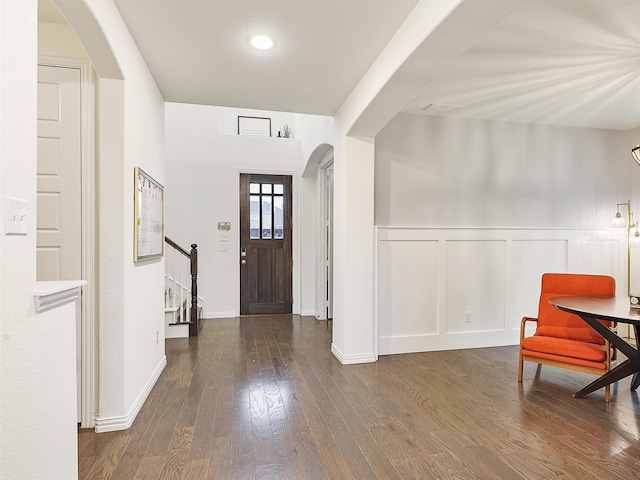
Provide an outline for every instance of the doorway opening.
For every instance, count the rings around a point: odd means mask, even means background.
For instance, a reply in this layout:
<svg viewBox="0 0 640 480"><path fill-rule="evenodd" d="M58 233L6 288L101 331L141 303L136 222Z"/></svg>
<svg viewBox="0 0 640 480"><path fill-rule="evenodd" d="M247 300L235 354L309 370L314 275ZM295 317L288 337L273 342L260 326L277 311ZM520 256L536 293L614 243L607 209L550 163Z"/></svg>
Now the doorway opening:
<svg viewBox="0 0 640 480"><path fill-rule="evenodd" d="M82 428L94 427L96 407L95 313L94 296L94 190L90 187L94 184L93 99L91 65L89 60L46 56L38 57L38 170L36 279L41 280L87 280L77 303L76 326L77 402L77 421Z"/></svg>
<svg viewBox="0 0 640 480"><path fill-rule="evenodd" d="M333 228L334 216L333 212L334 198L334 165L333 148L325 155L318 168L318 183L320 219L319 231L319 242L318 295L318 319L324 319L329 320L333 318L333 234Z"/></svg>

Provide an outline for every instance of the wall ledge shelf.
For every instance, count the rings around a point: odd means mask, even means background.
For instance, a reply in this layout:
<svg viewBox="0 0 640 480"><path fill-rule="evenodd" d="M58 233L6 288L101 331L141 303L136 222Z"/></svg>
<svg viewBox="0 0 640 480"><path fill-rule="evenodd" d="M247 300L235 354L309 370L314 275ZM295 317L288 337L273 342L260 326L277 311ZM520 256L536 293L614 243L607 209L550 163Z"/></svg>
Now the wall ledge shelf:
<svg viewBox="0 0 640 480"><path fill-rule="evenodd" d="M67 281L40 281L36 282L34 297L36 314L74 301L79 297L81 287L87 284L87 280L69 280Z"/></svg>

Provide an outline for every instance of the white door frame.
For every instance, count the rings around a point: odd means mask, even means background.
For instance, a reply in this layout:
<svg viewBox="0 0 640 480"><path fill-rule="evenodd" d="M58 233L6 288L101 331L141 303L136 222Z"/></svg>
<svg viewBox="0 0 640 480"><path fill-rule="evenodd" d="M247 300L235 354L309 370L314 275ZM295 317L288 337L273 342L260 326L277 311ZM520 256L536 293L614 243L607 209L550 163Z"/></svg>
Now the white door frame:
<svg viewBox="0 0 640 480"><path fill-rule="evenodd" d="M91 65L89 59L80 59L39 55L37 65L66 68L74 68L80 70L81 80L81 171L82 271L82 279L87 281L81 292L81 309L82 313L81 326L81 387L80 424L82 428L94 428L97 412L97 364L96 331L97 333L95 302L96 293L95 270L95 191L93 187L95 183L94 128L94 84Z"/></svg>
<svg viewBox="0 0 640 480"><path fill-rule="evenodd" d="M325 155L318 165L318 183L317 187L318 195L318 235L317 280L316 318L319 320L326 320L328 316L327 311L329 304L329 298L331 287L333 280L332 275L333 271L333 267L327 259L332 257L331 244L327 237L326 230L328 227L328 201L329 201L327 189L328 185L328 171L333 168L334 158L334 151L332 147Z"/></svg>

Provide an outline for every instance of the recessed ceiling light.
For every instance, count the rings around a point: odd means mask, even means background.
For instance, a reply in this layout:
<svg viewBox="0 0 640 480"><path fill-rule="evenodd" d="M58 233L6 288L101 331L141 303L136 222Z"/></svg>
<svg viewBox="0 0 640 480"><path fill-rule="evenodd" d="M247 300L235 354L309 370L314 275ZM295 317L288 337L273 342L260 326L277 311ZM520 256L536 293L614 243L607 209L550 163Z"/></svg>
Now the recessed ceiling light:
<svg viewBox="0 0 640 480"><path fill-rule="evenodd" d="M265 50L269 49L273 46L274 42L268 37L264 35L257 35L252 38L250 43L254 47L261 50Z"/></svg>

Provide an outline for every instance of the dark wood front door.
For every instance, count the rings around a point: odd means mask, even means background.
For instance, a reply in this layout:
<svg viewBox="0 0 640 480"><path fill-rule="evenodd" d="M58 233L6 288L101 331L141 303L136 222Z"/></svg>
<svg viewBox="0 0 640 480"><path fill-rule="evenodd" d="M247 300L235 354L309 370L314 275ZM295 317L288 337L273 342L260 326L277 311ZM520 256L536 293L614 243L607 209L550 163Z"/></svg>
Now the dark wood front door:
<svg viewBox="0 0 640 480"><path fill-rule="evenodd" d="M292 211L291 176L240 174L240 315L292 313Z"/></svg>

